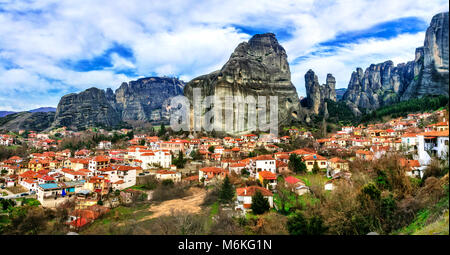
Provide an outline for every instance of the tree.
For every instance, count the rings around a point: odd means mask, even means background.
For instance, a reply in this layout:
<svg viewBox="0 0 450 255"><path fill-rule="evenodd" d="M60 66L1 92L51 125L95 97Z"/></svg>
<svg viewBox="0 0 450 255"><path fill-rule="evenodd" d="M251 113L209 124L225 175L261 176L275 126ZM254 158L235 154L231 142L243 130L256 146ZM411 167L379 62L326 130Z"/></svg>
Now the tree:
<svg viewBox="0 0 450 255"><path fill-rule="evenodd" d="M324 226L323 221L321 217L317 215L315 215L308 219L298 210L294 215L290 216L287 222L287 226L288 230L291 235L319 235L323 234L326 230Z"/></svg>
<svg viewBox="0 0 450 255"><path fill-rule="evenodd" d="M202 157L198 150L192 150L190 154L190 157L194 160L201 160L202 158Z"/></svg>
<svg viewBox="0 0 450 255"><path fill-rule="evenodd" d="M315 175L316 174L320 171L320 169L318 165L317 161L315 161L313 165L312 171Z"/></svg>
<svg viewBox="0 0 450 255"><path fill-rule="evenodd" d="M160 137L164 135L165 135L166 131L166 129L164 123L161 123L160 129L158 133L159 138Z"/></svg>
<svg viewBox="0 0 450 255"><path fill-rule="evenodd" d="M252 201L251 208L254 214L262 214L270 209L270 206L268 201L267 198L266 199L258 189L255 194L252 197Z"/></svg>
<svg viewBox="0 0 450 255"><path fill-rule="evenodd" d="M141 139L140 141L140 145L143 146L147 143L146 142L145 139Z"/></svg>
<svg viewBox="0 0 450 255"><path fill-rule="evenodd" d="M187 159L184 159L184 156L182 151L180 149L179 153L178 158L174 158L172 161L173 164L178 168L184 168L185 162L186 164Z"/></svg>
<svg viewBox="0 0 450 255"><path fill-rule="evenodd" d="M219 192L219 198L222 203L226 203L231 202L234 196L234 190L231 184L228 176L226 176L223 182Z"/></svg>
<svg viewBox="0 0 450 255"><path fill-rule="evenodd" d="M209 152L214 153L215 147L214 146L210 146L208 149Z"/></svg>
<svg viewBox="0 0 450 255"><path fill-rule="evenodd" d="M297 173L307 172L306 171L306 164L303 162L302 157L295 154L291 154L289 158L289 162L288 165L289 169Z"/></svg>

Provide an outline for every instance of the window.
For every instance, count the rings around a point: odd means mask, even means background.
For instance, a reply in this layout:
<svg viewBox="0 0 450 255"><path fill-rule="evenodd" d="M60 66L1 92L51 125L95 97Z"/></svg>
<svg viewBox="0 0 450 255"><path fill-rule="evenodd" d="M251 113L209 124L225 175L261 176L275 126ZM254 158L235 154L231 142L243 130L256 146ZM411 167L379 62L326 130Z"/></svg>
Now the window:
<svg viewBox="0 0 450 255"><path fill-rule="evenodd" d="M449 140L445 140L444 143L445 145L449 145Z"/></svg>

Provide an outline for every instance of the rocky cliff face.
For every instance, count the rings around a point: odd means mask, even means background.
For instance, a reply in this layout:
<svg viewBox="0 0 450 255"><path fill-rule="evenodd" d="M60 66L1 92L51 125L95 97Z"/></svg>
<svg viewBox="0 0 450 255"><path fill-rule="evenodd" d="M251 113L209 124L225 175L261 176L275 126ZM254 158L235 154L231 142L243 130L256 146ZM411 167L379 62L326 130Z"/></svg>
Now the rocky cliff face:
<svg viewBox="0 0 450 255"><path fill-rule="evenodd" d="M127 83L123 83L114 93L109 87L106 91L95 88L91 88L80 93L76 94L75 93L63 96L59 102L54 121L52 127L66 126L70 128L78 129L83 127L96 126L106 126L113 127L118 125L122 122L133 121L166 121L170 118L168 112L170 108L168 105L170 97L176 96L181 94L184 83L175 78L148 77Z"/></svg>
<svg viewBox="0 0 450 255"><path fill-rule="evenodd" d="M437 14L433 17L430 25L427 30L423 47L416 49L415 68L414 72L415 76L413 81L405 92L401 99L405 100L416 97L420 97L426 95L448 95L449 93L449 39L449 12Z"/></svg>
<svg viewBox="0 0 450 255"><path fill-rule="evenodd" d="M416 49L415 60L404 64L393 65L392 61L388 61L378 64L373 64L364 71L359 67L352 73L348 88L342 99L351 107L355 114L360 114L361 109L372 110L384 105L388 105L403 100L430 95L448 95L448 85L449 81L448 76L448 51L449 43L448 38L449 12L434 15L425 37L424 46Z"/></svg>
<svg viewBox="0 0 450 255"><path fill-rule="evenodd" d="M353 106L355 108L372 110L384 105L392 104L392 103L397 102L414 77L414 63L413 61L395 66L392 61L388 61L378 64L373 64L364 71L360 68L357 68L355 72L353 72L346 92L343 97L343 100L349 101Z"/></svg>
<svg viewBox="0 0 450 255"><path fill-rule="evenodd" d="M110 103L107 98L105 91L95 88L90 88L78 94L74 93L63 96L60 101L57 108L55 119L52 126L55 127L65 126L69 128L76 129L84 127L97 126L114 126L119 124L121 120L120 114Z"/></svg>
<svg viewBox="0 0 450 255"><path fill-rule="evenodd" d="M185 96L189 98L192 107L193 101L193 89L197 88L201 89L202 97L214 95L224 101L226 96L246 96L250 95L255 97L260 96L278 96L278 119L280 124L287 124L298 119L300 112L300 108L298 96L295 88L291 82L291 76L286 53L284 49L278 42L274 34L268 33L266 34L258 34L254 36L247 42L240 43L232 54L227 63L220 70L196 78L189 82L184 89ZM231 134L247 133L249 131L243 130L229 129L224 132ZM224 129L224 117L221 123L217 121L214 124L215 128ZM234 107L229 105L223 105L226 109ZM193 109L191 106L191 121L193 121L192 116ZM247 117L247 112L243 115Z"/></svg>
<svg viewBox="0 0 450 255"><path fill-rule="evenodd" d="M179 95L183 93L184 83L176 78L169 78L151 77L141 79L127 83L123 83L115 92L115 101L117 109L121 112L121 118L125 121L135 120L146 121L168 120L168 104L171 97Z"/></svg>
<svg viewBox="0 0 450 255"><path fill-rule="evenodd" d="M326 84L321 85L319 84L317 75L310 69L305 75L305 84L307 97L305 99L305 106L311 110L311 114L318 114L326 109L325 102L326 98L333 101L336 101L336 95L335 86L336 82L332 74L327 74Z"/></svg>

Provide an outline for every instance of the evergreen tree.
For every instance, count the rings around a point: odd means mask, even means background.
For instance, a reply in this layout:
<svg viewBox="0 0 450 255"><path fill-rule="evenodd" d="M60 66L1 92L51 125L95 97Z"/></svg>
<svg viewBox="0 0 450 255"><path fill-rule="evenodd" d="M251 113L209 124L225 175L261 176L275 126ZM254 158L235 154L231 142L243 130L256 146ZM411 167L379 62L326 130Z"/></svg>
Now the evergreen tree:
<svg viewBox="0 0 450 255"><path fill-rule="evenodd" d="M215 147L213 146L211 146L207 149L212 153L214 153Z"/></svg>
<svg viewBox="0 0 450 255"><path fill-rule="evenodd" d="M292 235L321 235L326 231L326 227L324 226L323 221L321 217L316 215L311 217L310 219L307 219L301 212L297 211L294 215L290 216L287 223L288 232Z"/></svg>
<svg viewBox="0 0 450 255"><path fill-rule="evenodd" d="M315 161L313 167L312 172L315 174L319 172L320 170L319 166L318 165L317 161Z"/></svg>
<svg viewBox="0 0 450 255"><path fill-rule="evenodd" d="M306 166L301 157L295 154L291 154L289 158L289 161L288 166L290 170L295 172L296 173L301 173L306 171Z"/></svg>
<svg viewBox="0 0 450 255"><path fill-rule="evenodd" d="M162 136L166 133L166 129L164 123L161 123L160 129L158 133L159 138L160 137Z"/></svg>
<svg viewBox="0 0 450 255"><path fill-rule="evenodd" d="M226 203L231 202L234 196L234 190L231 184L228 176L226 176L223 182L219 192L219 199L221 202L222 203Z"/></svg>
<svg viewBox="0 0 450 255"><path fill-rule="evenodd" d="M262 214L270 209L270 205L267 199L267 197L266 199L258 189L255 194L255 195L252 196L252 201L251 208L254 214Z"/></svg>

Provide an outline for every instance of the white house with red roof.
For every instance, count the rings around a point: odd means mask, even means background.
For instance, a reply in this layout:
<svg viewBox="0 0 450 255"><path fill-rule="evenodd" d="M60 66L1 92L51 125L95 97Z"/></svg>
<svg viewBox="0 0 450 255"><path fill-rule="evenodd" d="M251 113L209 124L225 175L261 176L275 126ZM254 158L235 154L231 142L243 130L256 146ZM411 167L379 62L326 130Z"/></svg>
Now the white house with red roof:
<svg viewBox="0 0 450 255"><path fill-rule="evenodd" d="M271 209L273 206L273 193L269 190L265 188L257 186L248 186L250 187L237 188L236 190L237 198L236 203L235 210L240 210L244 212L244 213L251 209L252 200L252 196L254 196L258 190L268 201Z"/></svg>

